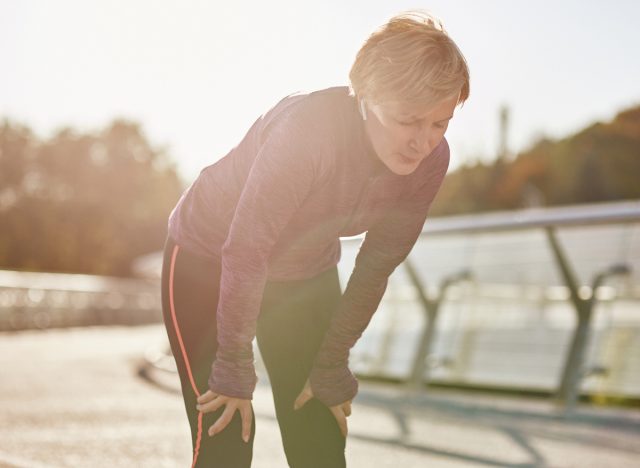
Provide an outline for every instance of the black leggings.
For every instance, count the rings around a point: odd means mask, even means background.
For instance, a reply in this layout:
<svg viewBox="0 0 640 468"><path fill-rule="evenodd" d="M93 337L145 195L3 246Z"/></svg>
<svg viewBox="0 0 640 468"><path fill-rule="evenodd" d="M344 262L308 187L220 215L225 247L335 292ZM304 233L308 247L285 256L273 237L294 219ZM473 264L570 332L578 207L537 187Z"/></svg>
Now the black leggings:
<svg viewBox="0 0 640 468"><path fill-rule="evenodd" d="M268 373L284 448L289 466L297 468L345 468L345 441L333 416L327 407L314 398L297 411L293 410L294 401L302 389L310 371L313 361L341 295L337 269L333 268L311 279L282 282L267 282L257 325L258 347ZM251 465L255 427L254 416L249 444L241 440L241 417L237 411L230 424L219 434L209 438L207 431L224 411L224 406L215 412L206 414L196 411L196 398L208 389L208 378L217 347L216 318L220 279L220 263L189 253L168 237L165 245L162 275L162 301L164 322L181 381L182 393L191 429L193 448L193 467L243 468Z"/></svg>

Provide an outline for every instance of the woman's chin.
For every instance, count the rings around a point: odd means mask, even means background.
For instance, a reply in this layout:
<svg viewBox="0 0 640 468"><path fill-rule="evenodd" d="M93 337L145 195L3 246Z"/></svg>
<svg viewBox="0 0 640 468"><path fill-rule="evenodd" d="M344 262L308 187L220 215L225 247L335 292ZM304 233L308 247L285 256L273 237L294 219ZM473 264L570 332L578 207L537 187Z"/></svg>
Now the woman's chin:
<svg viewBox="0 0 640 468"><path fill-rule="evenodd" d="M418 160L411 160L403 156L398 154L399 155L392 155L389 159L385 161L385 165L396 175L408 175L414 172L418 168L420 161Z"/></svg>

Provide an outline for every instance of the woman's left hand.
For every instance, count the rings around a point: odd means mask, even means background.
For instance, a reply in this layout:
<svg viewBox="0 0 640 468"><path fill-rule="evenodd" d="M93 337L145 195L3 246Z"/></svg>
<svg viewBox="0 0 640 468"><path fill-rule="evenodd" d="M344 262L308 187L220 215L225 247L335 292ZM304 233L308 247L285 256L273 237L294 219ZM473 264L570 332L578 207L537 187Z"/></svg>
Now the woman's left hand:
<svg viewBox="0 0 640 468"><path fill-rule="evenodd" d="M348 400L338 405L329 407L335 418L338 424L342 434L346 439L348 431L346 418L351 415L351 406L352 400ZM294 410L298 410L314 397L308 378L303 389L295 401L294 406Z"/></svg>

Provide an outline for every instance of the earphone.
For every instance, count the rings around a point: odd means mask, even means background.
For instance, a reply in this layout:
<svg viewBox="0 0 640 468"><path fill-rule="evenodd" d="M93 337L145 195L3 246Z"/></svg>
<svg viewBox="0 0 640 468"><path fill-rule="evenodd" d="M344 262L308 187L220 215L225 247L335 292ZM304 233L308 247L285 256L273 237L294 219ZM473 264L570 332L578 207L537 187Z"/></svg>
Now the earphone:
<svg viewBox="0 0 640 468"><path fill-rule="evenodd" d="M367 114L366 110L365 101L364 99L360 99L360 110L363 120L367 120Z"/></svg>

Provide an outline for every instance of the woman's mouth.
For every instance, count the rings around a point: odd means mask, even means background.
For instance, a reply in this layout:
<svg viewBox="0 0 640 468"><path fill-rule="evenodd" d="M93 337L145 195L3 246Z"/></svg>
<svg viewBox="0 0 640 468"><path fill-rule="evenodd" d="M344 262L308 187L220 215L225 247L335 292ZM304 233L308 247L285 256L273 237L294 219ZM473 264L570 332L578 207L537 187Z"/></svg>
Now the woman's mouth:
<svg viewBox="0 0 640 468"><path fill-rule="evenodd" d="M398 153L399 159L405 164L410 164L412 165L418 162L419 160L419 158L410 158L400 153Z"/></svg>

